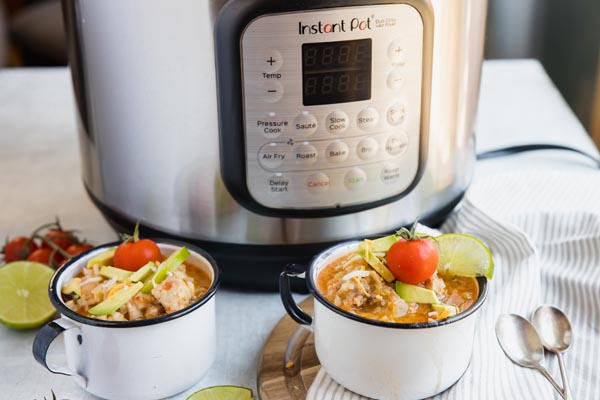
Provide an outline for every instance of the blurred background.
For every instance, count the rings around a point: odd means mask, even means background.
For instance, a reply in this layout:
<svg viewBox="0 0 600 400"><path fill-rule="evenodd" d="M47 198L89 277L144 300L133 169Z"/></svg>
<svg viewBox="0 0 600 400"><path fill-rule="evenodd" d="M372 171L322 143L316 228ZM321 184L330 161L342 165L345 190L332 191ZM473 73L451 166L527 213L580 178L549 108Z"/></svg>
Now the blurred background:
<svg viewBox="0 0 600 400"><path fill-rule="evenodd" d="M600 0L489 0L489 6L486 45L486 59L515 58L535 58L540 60L550 76L595 142L600 148ZM0 67L29 67L59 66L67 64L65 33L63 28L60 0L0 0Z"/></svg>

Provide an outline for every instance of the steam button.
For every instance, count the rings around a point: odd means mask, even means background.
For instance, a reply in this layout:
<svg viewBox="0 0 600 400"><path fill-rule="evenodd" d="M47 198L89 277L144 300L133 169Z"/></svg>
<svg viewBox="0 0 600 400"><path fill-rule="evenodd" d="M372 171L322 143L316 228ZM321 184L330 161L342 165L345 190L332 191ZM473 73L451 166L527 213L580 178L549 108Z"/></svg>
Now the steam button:
<svg viewBox="0 0 600 400"><path fill-rule="evenodd" d="M357 154L360 159L366 160L371 158L376 155L379 147L378 143L375 139L371 137L363 138L359 143L357 147Z"/></svg>
<svg viewBox="0 0 600 400"><path fill-rule="evenodd" d="M364 186L367 180L367 176L364 170L358 167L354 167L349 171L346 174L344 178L344 184L346 188L353 191L358 190Z"/></svg>
<svg viewBox="0 0 600 400"><path fill-rule="evenodd" d="M330 181L328 176L323 173L319 172L311 175L307 178L306 185L309 192L315 194L322 193L328 191L330 186Z"/></svg>
<svg viewBox="0 0 600 400"><path fill-rule="evenodd" d="M294 121L294 131L298 134L306 136L310 136L317 130L318 124L316 119L313 115L306 111L296 117Z"/></svg>
<svg viewBox="0 0 600 400"><path fill-rule="evenodd" d="M371 130L378 126L379 120L379 113L375 108L371 107L367 107L360 112L357 117L357 123L358 127L364 130Z"/></svg>
<svg viewBox="0 0 600 400"><path fill-rule="evenodd" d="M279 143L269 143L262 146L259 151L258 156L258 160L261 166L266 169L269 170L275 169L281 166L288 156L284 150L285 150L283 145Z"/></svg>
<svg viewBox="0 0 600 400"><path fill-rule="evenodd" d="M274 103L278 101L282 98L284 90L282 84L277 81L268 80L261 83L259 89L262 100L268 103Z"/></svg>
<svg viewBox="0 0 600 400"><path fill-rule="evenodd" d="M343 132L348 128L349 124L349 117L344 111L340 110L335 110L328 115L326 119L326 126L329 131L333 133L339 133Z"/></svg>

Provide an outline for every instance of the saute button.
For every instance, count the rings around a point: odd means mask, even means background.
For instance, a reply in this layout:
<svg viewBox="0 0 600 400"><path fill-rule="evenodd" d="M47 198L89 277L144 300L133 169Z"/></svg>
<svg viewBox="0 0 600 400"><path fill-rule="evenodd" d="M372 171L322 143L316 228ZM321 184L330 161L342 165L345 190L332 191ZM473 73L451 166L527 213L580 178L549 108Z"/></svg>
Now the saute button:
<svg viewBox="0 0 600 400"><path fill-rule="evenodd" d="M399 179L401 170L399 165L395 163L389 163L382 168L381 175L381 179L383 183L388 184L396 183Z"/></svg>
<svg viewBox="0 0 600 400"><path fill-rule="evenodd" d="M388 56L391 62L395 64L404 64L406 57L406 50L404 46L403 39L397 38L391 42L388 48Z"/></svg>
<svg viewBox="0 0 600 400"><path fill-rule="evenodd" d="M270 103L274 103L278 101L282 98L283 94L283 87L280 82L274 81L266 81L261 83L260 88L260 94L263 101Z"/></svg>
<svg viewBox="0 0 600 400"><path fill-rule="evenodd" d="M268 180L268 190L270 194L281 194L290 192L290 181L287 177L280 173L278 173L271 176Z"/></svg>
<svg viewBox="0 0 600 400"><path fill-rule="evenodd" d="M334 162L340 162L346 160L349 154L349 149L347 145L343 142L339 140L337 140L328 145L326 149L326 157L329 161Z"/></svg>
<svg viewBox="0 0 600 400"><path fill-rule="evenodd" d="M405 152L407 148L408 144L408 135L404 132L399 132L388 137L385 148L387 152L391 155L399 155Z"/></svg>
<svg viewBox="0 0 600 400"><path fill-rule="evenodd" d="M361 129L366 130L370 130L374 128L378 125L379 119L379 113L375 108L371 107L367 107L360 112L357 117L357 124Z"/></svg>
<svg viewBox="0 0 600 400"><path fill-rule="evenodd" d="M387 114L387 120L389 124L394 126L399 125L404 122L406 114L406 108L404 104L399 103L395 103L388 109Z"/></svg>
<svg viewBox="0 0 600 400"><path fill-rule="evenodd" d="M358 157L364 160L370 159L377 153L379 146L378 142L374 138L369 137L362 139L359 143L357 147L357 153Z"/></svg>
<svg viewBox="0 0 600 400"><path fill-rule="evenodd" d="M365 185L367 178L365 171L357 167L355 167L346 173L344 180L345 187L350 190L357 190L361 188Z"/></svg>
<svg viewBox="0 0 600 400"><path fill-rule="evenodd" d="M275 50L269 50L262 53L259 59L259 64L262 69L266 72L270 72L272 73L278 71L282 67L283 63L283 57L279 51Z"/></svg>
<svg viewBox="0 0 600 400"><path fill-rule="evenodd" d="M329 190L330 182L329 177L323 173L319 172L313 174L309 176L306 182L307 188L310 193L318 194L319 193L325 192Z"/></svg>
<svg viewBox="0 0 600 400"><path fill-rule="evenodd" d="M263 168L268 169L275 169L281 166L287 157L287 155L284 150L284 145L277 143L268 143L261 147L258 156L259 162Z"/></svg>
<svg viewBox="0 0 600 400"><path fill-rule="evenodd" d="M294 128L295 132L302 135L309 136L313 134L317 130L318 124L316 118L310 113L305 111L296 117L294 121Z"/></svg>
<svg viewBox="0 0 600 400"><path fill-rule="evenodd" d="M403 72L398 68L396 68L389 73L387 80L388 87L393 90L399 90L404 84L405 79L404 76Z"/></svg>
<svg viewBox="0 0 600 400"><path fill-rule="evenodd" d="M299 146L297 150L294 155L294 159L299 163L303 164L308 165L314 164L317 160L318 154L316 148L307 142L305 142Z"/></svg>
<svg viewBox="0 0 600 400"><path fill-rule="evenodd" d="M277 137L288 132L289 128L289 123L287 119L278 116L274 113L268 113L265 117L259 118L256 122L256 126L259 131L263 133L266 138L272 139Z"/></svg>
<svg viewBox="0 0 600 400"><path fill-rule="evenodd" d="M326 121L326 126L328 130L333 133L340 133L344 131L348 128L349 124L349 117L343 110L337 110L332 112L327 116Z"/></svg>

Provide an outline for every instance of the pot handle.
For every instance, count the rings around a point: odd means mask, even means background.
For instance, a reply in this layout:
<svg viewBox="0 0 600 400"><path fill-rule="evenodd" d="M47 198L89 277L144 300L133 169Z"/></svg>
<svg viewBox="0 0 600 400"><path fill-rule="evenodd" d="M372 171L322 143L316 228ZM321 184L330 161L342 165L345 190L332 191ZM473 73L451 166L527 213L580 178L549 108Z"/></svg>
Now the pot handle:
<svg viewBox="0 0 600 400"><path fill-rule="evenodd" d="M36 335L34 339L32 350L34 358L43 366L51 372L57 374L72 376L80 382L79 382L83 387L87 387L87 379L65 367L49 364L48 364L46 356L50 346L55 339L63 333L69 330L74 329L79 330L79 327L71 322L63 318L58 319L50 322L41 328Z"/></svg>
<svg viewBox="0 0 600 400"><path fill-rule="evenodd" d="M290 277L304 278L308 266L299 264L288 264L281 273L279 279L279 288L282 301L285 308L290 317L299 324L308 326L312 325L312 317L301 309L295 302L292 296L290 282Z"/></svg>

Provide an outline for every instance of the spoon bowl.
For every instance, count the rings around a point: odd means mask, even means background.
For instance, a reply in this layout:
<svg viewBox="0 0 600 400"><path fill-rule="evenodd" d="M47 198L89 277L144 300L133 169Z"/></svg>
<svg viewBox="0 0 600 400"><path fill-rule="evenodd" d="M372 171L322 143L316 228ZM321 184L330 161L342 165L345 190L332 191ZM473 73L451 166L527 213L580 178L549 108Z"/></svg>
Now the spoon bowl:
<svg viewBox="0 0 600 400"><path fill-rule="evenodd" d="M572 342L572 330L570 322L564 313L558 308L548 305L542 305L533 313L532 321L540 337L545 348L551 351L558 352L564 352L569 348Z"/></svg>

